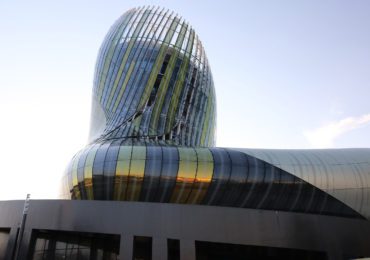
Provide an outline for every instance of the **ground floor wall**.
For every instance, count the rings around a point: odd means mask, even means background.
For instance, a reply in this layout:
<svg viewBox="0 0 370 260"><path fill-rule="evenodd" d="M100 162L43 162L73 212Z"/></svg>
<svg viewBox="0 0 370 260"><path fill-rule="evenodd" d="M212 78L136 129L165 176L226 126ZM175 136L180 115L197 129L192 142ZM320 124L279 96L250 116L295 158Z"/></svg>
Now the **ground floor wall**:
<svg viewBox="0 0 370 260"><path fill-rule="evenodd" d="M31 200L21 245L19 249L19 259L28 259L32 250L32 243L35 232L46 231L82 232L98 234L113 235L119 236L119 252L118 259L132 259L134 252L134 244L137 238L150 238L152 259L167 259L169 241L179 241L179 251L180 259L196 259L197 249L202 242L255 246L274 248L302 250L325 253L328 259L347 259L370 256L370 221L366 220L298 213L237 208L191 205L133 202L94 201L48 200ZM7 241L0 242L0 249L4 247L4 259L11 259L14 252L17 233L22 216L24 201L2 201L0 205L0 230Z"/></svg>

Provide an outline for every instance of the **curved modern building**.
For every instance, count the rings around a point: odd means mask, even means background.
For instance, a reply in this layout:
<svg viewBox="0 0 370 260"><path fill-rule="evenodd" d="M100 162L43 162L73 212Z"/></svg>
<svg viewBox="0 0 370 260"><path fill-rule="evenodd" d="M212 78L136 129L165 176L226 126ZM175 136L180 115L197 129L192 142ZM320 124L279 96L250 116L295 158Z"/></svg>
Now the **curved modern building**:
<svg viewBox="0 0 370 260"><path fill-rule="evenodd" d="M370 149L289 150L215 148L216 114L215 91L210 67L203 47L196 33L184 19L165 9L143 7L129 10L116 21L107 34L99 51L96 65L93 90L89 144L73 157L63 178L62 197L67 200L51 201L31 201L24 240L20 241L20 256L30 259L291 259L352 259L370 256ZM0 217L0 229L10 240L4 258L16 254L9 248L17 242L16 216L20 218L22 203L0 203L0 208L14 213Z"/></svg>

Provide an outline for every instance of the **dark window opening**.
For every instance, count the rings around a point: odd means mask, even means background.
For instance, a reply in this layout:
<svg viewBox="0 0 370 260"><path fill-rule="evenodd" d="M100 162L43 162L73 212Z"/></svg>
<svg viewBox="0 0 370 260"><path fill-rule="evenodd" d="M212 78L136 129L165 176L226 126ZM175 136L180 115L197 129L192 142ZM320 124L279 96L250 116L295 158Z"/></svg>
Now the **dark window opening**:
<svg viewBox="0 0 370 260"><path fill-rule="evenodd" d="M168 260L180 260L180 241L177 239L167 239Z"/></svg>
<svg viewBox="0 0 370 260"><path fill-rule="evenodd" d="M10 228L0 228L0 259L4 259L8 243L9 238Z"/></svg>
<svg viewBox="0 0 370 260"><path fill-rule="evenodd" d="M136 260L151 260L152 258L152 238L150 237L135 236L134 238L133 253L133 259Z"/></svg>
<svg viewBox="0 0 370 260"><path fill-rule="evenodd" d="M166 140L170 140L171 139L171 135L172 134L168 133L164 135L164 139Z"/></svg>
<svg viewBox="0 0 370 260"><path fill-rule="evenodd" d="M28 259L33 260L39 259L46 260L64 259L67 260L77 259L90 260L117 260L118 258L120 243L120 236L118 235L96 233L78 232L57 231L41 230L33 230L29 255Z"/></svg>
<svg viewBox="0 0 370 260"><path fill-rule="evenodd" d="M194 68L191 79L190 84L185 101L184 109L183 110L183 115L181 116L185 117L188 112L191 98L194 90L194 86L195 80L197 74L197 70L198 69Z"/></svg>
<svg viewBox="0 0 370 260"><path fill-rule="evenodd" d="M165 58L160 71L160 74L164 75L168 64L171 56L170 54L166 54Z"/></svg>
<svg viewBox="0 0 370 260"><path fill-rule="evenodd" d="M157 93L159 87L163 76L164 75L158 74L157 78L154 85L150 95L150 97L148 101L148 106L150 106L154 103Z"/></svg>
<svg viewBox="0 0 370 260"><path fill-rule="evenodd" d="M155 83L153 87L148 101L147 106L151 106L154 102L160 85L162 79L165 73L169 60L171 56L170 54L166 54L165 58L159 73L158 74Z"/></svg>

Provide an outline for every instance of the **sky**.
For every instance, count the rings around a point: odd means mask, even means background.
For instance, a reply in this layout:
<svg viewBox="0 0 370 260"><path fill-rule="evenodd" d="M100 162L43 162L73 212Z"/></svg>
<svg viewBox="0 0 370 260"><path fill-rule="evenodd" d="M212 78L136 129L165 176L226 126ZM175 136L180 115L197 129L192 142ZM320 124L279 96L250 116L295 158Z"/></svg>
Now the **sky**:
<svg viewBox="0 0 370 260"><path fill-rule="evenodd" d="M200 37L211 65L217 96L217 146L226 147L297 149L362 147L370 147L370 1L315 0L287 1L180 0L154 1L107 0L23 1L16 0L0 2L0 180L0 200L23 199L30 192L32 199L48 199L57 198L60 179L69 161L75 153L86 145L89 128L91 93L95 61L100 44L113 22L128 9L139 6L160 6L168 8L185 18L193 27Z"/></svg>

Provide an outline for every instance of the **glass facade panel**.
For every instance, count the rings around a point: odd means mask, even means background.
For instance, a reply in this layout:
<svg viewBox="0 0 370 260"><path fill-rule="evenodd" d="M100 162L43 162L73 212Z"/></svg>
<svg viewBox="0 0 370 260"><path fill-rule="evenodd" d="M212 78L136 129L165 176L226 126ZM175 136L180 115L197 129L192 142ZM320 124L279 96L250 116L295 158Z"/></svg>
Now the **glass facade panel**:
<svg viewBox="0 0 370 260"><path fill-rule="evenodd" d="M198 160L198 165L196 177L193 186L191 193L188 200L188 203L195 204L201 204L205 196L213 175L213 166L214 166L212 154L209 149L205 148L196 149Z"/></svg>
<svg viewBox="0 0 370 260"><path fill-rule="evenodd" d="M167 147L162 149L163 154L162 169L158 191L156 195L156 201L161 202L169 202L172 194L172 192L176 183L176 178L179 167L179 153L177 148L173 147Z"/></svg>
<svg viewBox="0 0 370 260"><path fill-rule="evenodd" d="M227 151L228 154L231 160L231 173L229 181L225 189L225 193L223 197L220 202L221 205L230 206L234 206L238 205L243 191L244 185L246 183L248 176L248 169L247 156L239 152L231 151Z"/></svg>
<svg viewBox="0 0 370 260"><path fill-rule="evenodd" d="M109 142L102 144L97 151L94 159L93 166L93 178L92 176L93 182L93 193L94 199L98 200L102 200L105 199L104 195L105 185L103 172L106 155L110 144Z"/></svg>
<svg viewBox="0 0 370 260"><path fill-rule="evenodd" d="M249 158L248 160L250 164L250 174L249 176L250 182L247 183L247 187L250 187L250 192L249 192L245 201L244 206L250 208L256 208L259 204L265 192L266 183L265 185L266 173L266 163L257 159L253 158Z"/></svg>
<svg viewBox="0 0 370 260"><path fill-rule="evenodd" d="M117 260L119 254L120 236L116 235L95 233L73 232L44 230L34 230L32 234L30 249L30 259L55 260L59 259L72 260Z"/></svg>
<svg viewBox="0 0 370 260"><path fill-rule="evenodd" d="M214 160L214 172L213 177L209 186L209 190L206 196L205 201L206 204L215 205L220 205L220 202L223 196L225 191L225 187L226 187L229 181L231 170L231 160L229 155L224 149L218 148L213 148L209 150L211 150Z"/></svg>
<svg viewBox="0 0 370 260"><path fill-rule="evenodd" d="M294 179L292 175L288 174L280 169L277 169L277 174L279 177L279 184L281 187L281 193L280 193L278 198L275 200L274 204L274 208L284 210L289 210L293 203L295 199L296 194L297 186Z"/></svg>
<svg viewBox="0 0 370 260"><path fill-rule="evenodd" d="M122 141L118 140L112 142L108 149L105 160L103 172L104 172L104 185L105 183L104 192L104 198L108 200L113 200L114 192L114 185L117 162L117 160L121 142Z"/></svg>
<svg viewBox="0 0 370 260"><path fill-rule="evenodd" d="M81 199L86 199L87 197L87 192L85 188L84 181L84 170L87 157L88 157L89 151L91 147L88 147L81 155L78 161L77 175L78 185L81 197Z"/></svg>
<svg viewBox="0 0 370 260"><path fill-rule="evenodd" d="M145 165L145 160L143 159L132 159L131 162L130 169L130 173L128 181L127 196L127 200L138 201L140 196L141 188L143 182ZM135 151L135 146L134 149Z"/></svg>
<svg viewBox="0 0 370 260"><path fill-rule="evenodd" d="M278 182L279 178L277 175L277 168L268 164L265 164L265 178L263 184L263 195L260 199L260 201L257 206L257 208L261 208L264 209L268 208L273 209L274 207L275 197L277 198L279 194L279 190L281 186L280 186Z"/></svg>
<svg viewBox="0 0 370 260"><path fill-rule="evenodd" d="M80 190L78 186L78 182L77 173L79 159L81 155L82 151L77 154L76 155L73 159L73 163L71 168L71 172L73 189L73 195L72 197L76 199L81 199L81 194Z"/></svg>
<svg viewBox="0 0 370 260"><path fill-rule="evenodd" d="M141 196L140 201L149 201L154 202L158 188L161 174L162 162L162 148L155 146L147 146L147 153L146 158L144 179L143 182Z"/></svg>
<svg viewBox="0 0 370 260"><path fill-rule="evenodd" d="M129 173L130 165L131 161L126 159L127 160L123 160L117 161L116 173L114 183L115 187L114 188L114 199L117 200L125 200Z"/></svg>
<svg viewBox="0 0 370 260"><path fill-rule="evenodd" d="M194 149L190 148L178 148L179 154L179 168L176 181L176 185L171 198L171 202L176 203L186 203L192 188L194 182L197 169L197 155Z"/></svg>
<svg viewBox="0 0 370 260"><path fill-rule="evenodd" d="M94 199L93 192L93 185L92 187L93 182L92 177L93 179L93 164L97 150L100 146L101 145L97 144L90 149L87 157L84 169L84 181L87 199Z"/></svg>

